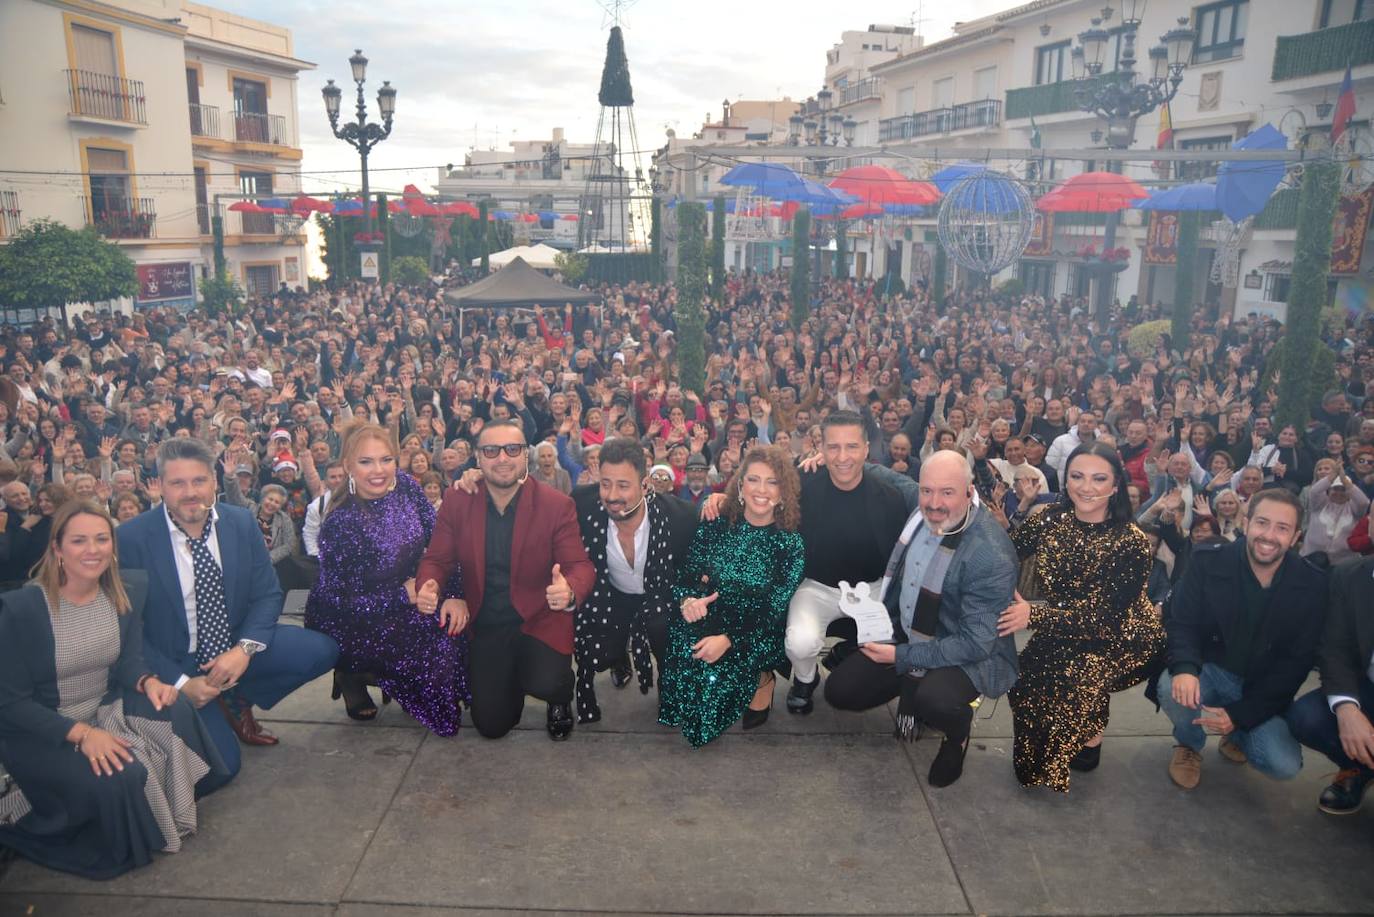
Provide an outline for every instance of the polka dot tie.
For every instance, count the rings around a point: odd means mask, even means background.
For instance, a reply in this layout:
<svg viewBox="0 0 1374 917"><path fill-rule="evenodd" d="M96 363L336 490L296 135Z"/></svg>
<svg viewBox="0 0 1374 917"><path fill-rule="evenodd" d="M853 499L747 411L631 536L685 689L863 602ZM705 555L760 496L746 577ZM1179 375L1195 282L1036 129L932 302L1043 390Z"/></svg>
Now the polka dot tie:
<svg viewBox="0 0 1374 917"><path fill-rule="evenodd" d="M208 547L208 540L212 533L212 520L207 520L202 536L198 539L181 530L188 540L193 564L197 638L196 659L203 665L228 650L232 644L222 570Z"/></svg>

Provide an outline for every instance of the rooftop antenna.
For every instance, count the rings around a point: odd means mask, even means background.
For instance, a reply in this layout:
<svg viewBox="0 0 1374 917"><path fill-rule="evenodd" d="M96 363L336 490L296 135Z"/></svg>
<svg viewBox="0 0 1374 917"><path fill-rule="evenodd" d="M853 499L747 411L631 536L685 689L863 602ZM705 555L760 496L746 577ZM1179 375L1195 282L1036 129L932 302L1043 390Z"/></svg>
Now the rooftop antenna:
<svg viewBox="0 0 1374 917"><path fill-rule="evenodd" d="M917 8L913 13L911 17L911 24L917 36L923 36L923 25L927 20L923 14L924 0L917 0Z"/></svg>

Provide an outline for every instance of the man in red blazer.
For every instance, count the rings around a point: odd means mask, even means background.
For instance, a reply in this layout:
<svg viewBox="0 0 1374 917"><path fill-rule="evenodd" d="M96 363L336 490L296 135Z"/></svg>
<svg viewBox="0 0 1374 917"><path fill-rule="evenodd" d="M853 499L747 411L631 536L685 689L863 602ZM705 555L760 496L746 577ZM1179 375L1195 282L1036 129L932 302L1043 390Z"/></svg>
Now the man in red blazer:
<svg viewBox="0 0 1374 917"><path fill-rule="evenodd" d="M471 720L481 735L494 739L505 735L519 722L527 693L548 703L547 728L552 739L565 740L573 730L572 699L573 610L592 590L596 572L584 549L572 499L528 476L528 446L520 423L502 419L483 426L475 449L484 484L472 495L453 488L445 495L431 541L419 566L417 606L424 613L439 612L442 624L454 619L469 631L469 687L472 694ZM462 569L463 597L440 600L439 588L458 567Z"/></svg>

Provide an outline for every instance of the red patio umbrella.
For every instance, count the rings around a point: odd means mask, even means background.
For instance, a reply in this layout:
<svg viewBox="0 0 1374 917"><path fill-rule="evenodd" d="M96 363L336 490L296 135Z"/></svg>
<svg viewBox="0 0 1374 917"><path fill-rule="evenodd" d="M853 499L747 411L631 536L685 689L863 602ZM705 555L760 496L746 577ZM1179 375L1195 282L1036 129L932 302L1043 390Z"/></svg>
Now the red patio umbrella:
<svg viewBox="0 0 1374 917"><path fill-rule="evenodd" d="M519 215L519 220L522 222L529 223L538 222L539 218L537 214L533 213L527 213Z"/></svg>
<svg viewBox="0 0 1374 917"><path fill-rule="evenodd" d="M875 165L854 167L844 170L828 183L831 188L853 195L862 202L874 205L927 205L937 202L940 197L939 190L929 183L915 181L888 167Z"/></svg>
<svg viewBox="0 0 1374 917"><path fill-rule="evenodd" d="M559 217L560 220L567 221L577 221L580 219L580 215L576 213L569 213L563 215Z"/></svg>
<svg viewBox="0 0 1374 917"><path fill-rule="evenodd" d="M267 213L271 213L275 211L264 208L252 201L239 201L229 205L228 210L235 212L260 214Z"/></svg>
<svg viewBox="0 0 1374 917"><path fill-rule="evenodd" d="M438 209L442 214L455 216L460 215L466 215L475 218L479 216L479 211L477 207L469 202L463 201L457 201L453 202L449 202L438 205Z"/></svg>
<svg viewBox="0 0 1374 917"><path fill-rule="evenodd" d="M404 211L413 216L422 217L438 216L442 214L441 210L429 202L414 184L407 184L403 190Z"/></svg>
<svg viewBox="0 0 1374 917"><path fill-rule="evenodd" d="M298 215L307 214L311 212L322 212L329 213L333 212L333 206L330 202L314 198L304 194L300 194L290 202L292 212Z"/></svg>
<svg viewBox="0 0 1374 917"><path fill-rule="evenodd" d="M1148 191L1138 183L1126 176L1110 172L1087 172L1070 178L1057 188L1043 196L1037 203L1037 209L1048 212L1114 212L1129 209L1138 201L1149 197Z"/></svg>

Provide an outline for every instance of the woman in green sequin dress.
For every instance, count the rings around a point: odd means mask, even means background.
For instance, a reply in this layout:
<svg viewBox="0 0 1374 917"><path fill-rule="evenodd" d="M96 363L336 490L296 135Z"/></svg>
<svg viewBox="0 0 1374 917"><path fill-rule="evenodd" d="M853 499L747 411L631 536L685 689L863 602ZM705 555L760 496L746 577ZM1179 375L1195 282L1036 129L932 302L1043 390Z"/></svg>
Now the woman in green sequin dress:
<svg viewBox="0 0 1374 917"><path fill-rule="evenodd" d="M803 546L798 532L800 483L791 459L775 447L750 449L725 492L726 500L719 519L700 525L680 572L674 596L682 603L682 615L671 620L660 688L660 724L679 728L694 748L705 745L745 715L746 726L762 724L772 703L773 669L785 662L784 637L788 604L803 575Z"/></svg>

